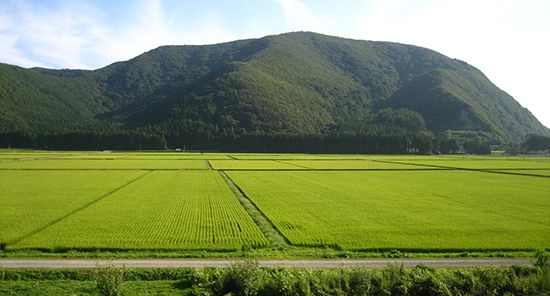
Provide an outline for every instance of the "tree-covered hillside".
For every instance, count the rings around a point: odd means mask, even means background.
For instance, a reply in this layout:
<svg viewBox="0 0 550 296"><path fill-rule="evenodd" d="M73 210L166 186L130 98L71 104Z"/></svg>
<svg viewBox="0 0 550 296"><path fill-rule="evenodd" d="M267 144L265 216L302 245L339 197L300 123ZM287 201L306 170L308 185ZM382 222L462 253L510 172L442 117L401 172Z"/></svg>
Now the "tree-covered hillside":
<svg viewBox="0 0 550 296"><path fill-rule="evenodd" d="M323 137L323 144L327 139L342 136L385 137L406 136L410 139L419 136L433 139L455 133L482 135L482 140L493 143L519 142L528 134L549 134L548 130L528 111L507 94L492 84L480 71L469 65L424 48L393 43L352 40L305 32L300 32L205 46L164 46L145 53L129 61L116 63L95 71L28 69L0 63L0 145L42 145L84 148L96 143L96 148L109 148L103 139L110 138L111 143L122 141L149 142L174 148L186 145L193 147L230 146L228 139L272 138L287 139ZM79 138L87 138L90 143L79 146Z"/></svg>

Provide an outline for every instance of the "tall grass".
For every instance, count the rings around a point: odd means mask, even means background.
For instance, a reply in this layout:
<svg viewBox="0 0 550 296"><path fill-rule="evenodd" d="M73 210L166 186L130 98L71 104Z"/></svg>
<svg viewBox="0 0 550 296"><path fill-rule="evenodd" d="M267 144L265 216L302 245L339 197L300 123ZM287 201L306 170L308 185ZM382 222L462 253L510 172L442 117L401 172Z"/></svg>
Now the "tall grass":
<svg viewBox="0 0 550 296"><path fill-rule="evenodd" d="M516 266L505 268L492 267L452 269L440 269L424 266L405 268L401 266L393 266L381 269L353 268L307 269L262 268L254 261L237 262L226 270L214 269L198 269L194 271L192 295L303 295L467 295L548 295L550 291L550 266L547 261L544 266Z"/></svg>

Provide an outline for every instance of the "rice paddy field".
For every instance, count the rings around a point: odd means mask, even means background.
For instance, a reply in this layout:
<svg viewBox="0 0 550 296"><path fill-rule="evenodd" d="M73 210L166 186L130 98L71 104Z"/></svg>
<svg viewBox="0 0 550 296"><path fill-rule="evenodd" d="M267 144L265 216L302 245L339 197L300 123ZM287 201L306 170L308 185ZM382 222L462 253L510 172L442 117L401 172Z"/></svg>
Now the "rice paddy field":
<svg viewBox="0 0 550 296"><path fill-rule="evenodd" d="M130 184L39 232L25 238L15 245L16 248L56 248L115 249L233 249L243 246L262 246L267 243L262 233L242 207L218 173L204 170L205 171L154 171L144 174Z"/></svg>
<svg viewBox="0 0 550 296"><path fill-rule="evenodd" d="M468 171L447 170L443 171L372 171L367 173L359 172L271 172L259 174L252 172L228 172L229 176L242 188L247 195L271 220L278 229L295 245L316 246L330 245L345 249L430 249L434 250L467 249L496 249L500 248L521 249L541 248L550 245L550 235L550 184L547 179L524 176L502 175Z"/></svg>
<svg viewBox="0 0 550 296"><path fill-rule="evenodd" d="M24 151L0 150L0 254L36 251L51 253L102 250L121 252L151 250L207 252L278 249L332 249L337 251L378 252L397 250L406 252L529 251L550 248L550 159L542 157L371 155L340 155L172 152L126 152Z"/></svg>

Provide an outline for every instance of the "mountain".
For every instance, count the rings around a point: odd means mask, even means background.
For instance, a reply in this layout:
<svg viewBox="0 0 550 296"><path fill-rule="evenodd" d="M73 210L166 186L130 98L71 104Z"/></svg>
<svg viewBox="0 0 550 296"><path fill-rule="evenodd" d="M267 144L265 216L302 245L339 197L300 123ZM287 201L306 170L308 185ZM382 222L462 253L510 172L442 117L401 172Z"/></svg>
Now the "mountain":
<svg viewBox="0 0 550 296"><path fill-rule="evenodd" d="M510 96L490 82L479 70L464 62L447 57L429 49L396 43L353 40L305 32L297 32L205 46L162 46L128 61L116 63L93 71L75 70L27 69L0 63L0 134L23 133L37 135L89 132L139 131L154 135L161 135L169 140L177 136L210 138L219 135L322 135L338 133L371 133L387 130L417 133L423 131L436 135L451 131L481 134L501 142L518 142L531 133L550 135L549 130Z"/></svg>

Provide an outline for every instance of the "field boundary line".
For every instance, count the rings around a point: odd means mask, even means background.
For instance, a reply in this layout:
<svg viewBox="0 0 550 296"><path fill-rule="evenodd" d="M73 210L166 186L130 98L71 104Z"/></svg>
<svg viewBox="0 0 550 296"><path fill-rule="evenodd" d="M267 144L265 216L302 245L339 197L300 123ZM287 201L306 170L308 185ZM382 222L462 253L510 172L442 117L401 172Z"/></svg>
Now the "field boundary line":
<svg viewBox="0 0 550 296"><path fill-rule="evenodd" d="M137 181L153 172L153 170L151 170L133 179L103 195L87 203L82 206L75 209L59 218L56 219L28 233L10 242L7 242L7 245L11 245L16 244L23 240L36 234L58 223L72 215L83 210L96 203L111 195L120 190Z"/></svg>
<svg viewBox="0 0 550 296"><path fill-rule="evenodd" d="M249 158L251 159L245 158L247 159L236 159L234 160L245 161L328 161L326 162L335 161L370 161L370 159L360 158L345 158L339 159L317 158Z"/></svg>
<svg viewBox="0 0 550 296"><path fill-rule="evenodd" d="M25 171L25 170L32 171L183 171L181 170L188 171L203 171L209 169L201 168L0 168L0 170L8 171L12 170L16 170Z"/></svg>
<svg viewBox="0 0 550 296"><path fill-rule="evenodd" d="M235 196L239 201L244 209L249 215L264 235L271 245L278 246L283 246L290 245L290 243L286 237L280 232L274 224L257 206L235 182L222 170L218 170L219 173Z"/></svg>
<svg viewBox="0 0 550 296"><path fill-rule="evenodd" d="M462 168L452 167L436 165L423 164L419 164L407 162L395 161L374 160L373 160L370 161L376 162L394 164L398 164L407 165L424 167L428 167L436 169L459 170L462 170Z"/></svg>
<svg viewBox="0 0 550 296"><path fill-rule="evenodd" d="M209 158L175 158L171 157L155 158L130 158L124 157L120 158L121 157L117 158L53 158L53 160L65 160L69 161L74 160L97 161L106 161L104 160L113 161L123 160L128 161L139 161L137 160L144 161L142 160L149 161L168 160L172 161L173 160L195 160L197 161L206 160ZM213 160L230 160L232 159L221 158L219 159L210 159Z"/></svg>
<svg viewBox="0 0 550 296"><path fill-rule="evenodd" d="M341 171L436 171L453 170L457 170L454 168L408 168L396 169L386 168L382 169L382 168L377 169L369 168L371 169L365 168L322 168L316 169L308 168L310 169L300 168L283 168L285 169L279 168L265 168L267 169L259 168L229 168L225 169L219 169L225 171L262 171L281 172L286 171L301 172L332 171L336 172Z"/></svg>
<svg viewBox="0 0 550 296"><path fill-rule="evenodd" d="M47 157L43 157L25 158L21 158L5 159L8 161L2 161L2 163L17 162L30 161L43 160L58 159L62 159L60 158L56 158L56 156L51 156ZM68 155L64 157L67 157L71 155Z"/></svg>
<svg viewBox="0 0 550 296"><path fill-rule="evenodd" d="M459 170L466 171L479 172L499 174L513 175L520 176L539 177L544 178L550 178L550 176L539 175L533 174L520 173L510 172L509 171L536 170L540 170L542 171L546 170L550 170L545 168L479 168L481 169L467 168L453 167L436 165L420 164L411 163L394 161L390 161L372 160L372 161L376 162L389 163L400 164L421 166L434 168L438 168L441 170Z"/></svg>
<svg viewBox="0 0 550 296"><path fill-rule="evenodd" d="M535 177L550 178L550 176L541 175L525 173L518 173L506 171L495 170L491 169L492 170L482 170L482 172L491 173L501 174L512 175L522 176ZM520 170L513 170L516 171L522 171ZM530 170L528 169L523 169L526 170ZM544 169L539 169L542 170L546 170Z"/></svg>
<svg viewBox="0 0 550 296"><path fill-rule="evenodd" d="M211 164L210 161L211 160L206 159L208 160L204 160L206 161L207 169L210 170L214 170L214 169Z"/></svg>
<svg viewBox="0 0 550 296"><path fill-rule="evenodd" d="M313 169L313 168L300 165L294 164L281 160L275 160L275 162L283 163L284 164L293 166L301 168L310 170Z"/></svg>

